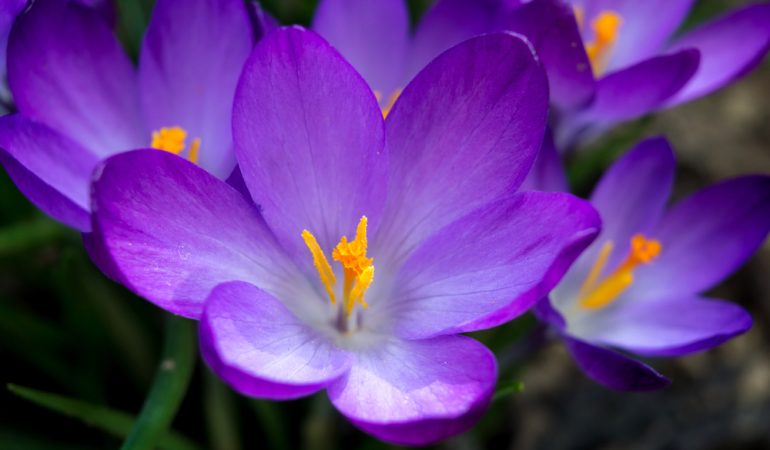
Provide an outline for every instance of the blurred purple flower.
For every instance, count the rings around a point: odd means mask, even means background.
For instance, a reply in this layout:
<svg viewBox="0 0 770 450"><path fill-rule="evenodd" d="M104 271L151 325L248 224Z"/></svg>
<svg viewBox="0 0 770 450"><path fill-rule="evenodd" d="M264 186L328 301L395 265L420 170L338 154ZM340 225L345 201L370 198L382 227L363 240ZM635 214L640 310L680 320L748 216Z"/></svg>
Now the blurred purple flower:
<svg viewBox="0 0 770 450"><path fill-rule="evenodd" d="M10 89L20 113L0 118L0 161L21 191L42 210L54 218L83 232L90 231L89 182L92 171L99 161L120 151L153 146L197 160L203 167L220 177L228 177L235 165L231 134L232 100L240 71L253 45L254 35L245 4L242 0L158 0L144 42L137 71L113 34L110 26L97 11L73 2L62 0L37 0L17 21L10 36L8 47L8 74Z"/></svg>
<svg viewBox="0 0 770 450"><path fill-rule="evenodd" d="M315 34L295 27L276 30L261 40L247 62L235 98L233 126L237 160L253 202L190 162L161 151L139 150L111 157L97 172L93 189L95 241L110 255L124 283L145 298L174 313L201 320L201 350L212 369L242 394L271 399L297 398L326 388L333 405L357 426L383 440L405 444L426 444L470 428L489 403L496 381L495 357L481 344L458 334L495 326L523 313L552 288L575 257L597 233L598 217L588 203L562 193L515 193L541 145L547 110L547 80L525 41L509 34L490 35L468 41L437 58L408 85L386 124L369 86L341 56Z"/></svg>
<svg viewBox="0 0 770 450"><path fill-rule="evenodd" d="M706 95L740 77L758 64L770 47L770 4L764 3L743 8L699 26L678 37L675 33L691 8L693 0L531 0L439 0L410 33L405 1L339 0L321 0L313 26L345 55L381 96L382 106L387 109L410 77L439 53L463 40L479 34L502 30L514 31L527 37L535 48L548 73L554 114L553 122L557 146L565 150L581 139L591 137L613 125Z"/></svg>
<svg viewBox="0 0 770 450"><path fill-rule="evenodd" d="M569 36L577 34L584 44L586 59L570 61L594 76L584 81L584 89L592 94L589 102L562 109L556 117L556 139L560 148L569 148L581 140L591 138L613 125L705 96L743 76L761 62L770 47L770 3L760 3L736 10L676 35L695 0L571 0L571 8L561 6L564 15L574 14L574 20L561 19L570 29L570 33L551 33L548 38L563 40L557 48L564 48L572 42ZM524 8L545 10L558 8L559 0L536 0ZM542 55L550 76L557 66L564 67L559 54ZM552 86L559 81L551 77ZM562 79L570 75L562 72Z"/></svg>
<svg viewBox="0 0 770 450"><path fill-rule="evenodd" d="M592 194L591 201L602 217L603 227L598 238L573 265L553 292L537 305L538 316L557 330L577 363L588 376L610 388L622 390L650 390L665 387L669 381L646 365L611 349L620 349L640 356L678 356L713 347L749 329L752 321L748 313L738 306L724 301L703 298L700 293L712 287L738 268L762 243L770 230L770 176L744 176L711 186L681 201L666 211L675 168L673 153L665 139L655 138L643 142L611 167ZM562 184L553 177L537 187L544 190L558 189ZM559 160L544 160L547 166Z"/></svg>

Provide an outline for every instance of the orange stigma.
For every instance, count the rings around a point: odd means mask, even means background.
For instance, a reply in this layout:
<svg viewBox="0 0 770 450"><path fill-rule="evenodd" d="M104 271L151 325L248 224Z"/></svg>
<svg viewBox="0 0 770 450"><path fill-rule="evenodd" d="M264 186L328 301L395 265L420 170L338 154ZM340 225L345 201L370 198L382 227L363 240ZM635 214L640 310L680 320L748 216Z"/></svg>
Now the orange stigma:
<svg viewBox="0 0 770 450"><path fill-rule="evenodd" d="M368 243L367 238L367 217L363 215L358 225L355 239L349 242L345 235L333 250L332 255L333 260L342 263L344 276L343 285L343 302L342 306L345 316L349 317L357 303L365 308L369 307L363 296L373 282L374 276L373 259L366 256ZM313 235L307 230L303 230L302 237L312 256L321 281L325 288L332 304L336 304L335 290L336 278L326 256Z"/></svg>
<svg viewBox="0 0 770 450"><path fill-rule="evenodd" d="M152 138L151 147L160 150L166 151L181 156L186 148L187 131L181 127L176 126L174 127L164 127L152 133ZM200 138L194 138L187 151L187 159L192 162L197 164L201 142Z"/></svg>
<svg viewBox="0 0 770 450"><path fill-rule="evenodd" d="M623 19L619 14L613 11L608 10L600 12L591 23L592 30L594 31L594 40L590 42L585 42L585 49L590 61L595 76L599 76L604 73L610 53L618 38ZM580 28L583 28L585 21L585 15L582 8L576 7L574 10L576 19Z"/></svg>
<svg viewBox="0 0 770 450"><path fill-rule="evenodd" d="M631 238L629 253L625 260L619 264L617 268L608 275L600 279L600 275L605 266L613 247L612 242L606 242L601 249L598 256L578 294L580 306L587 309L601 309L615 301L633 282L633 272L638 266L649 264L657 258L662 250L662 246L659 241L647 238L641 234L636 234Z"/></svg>

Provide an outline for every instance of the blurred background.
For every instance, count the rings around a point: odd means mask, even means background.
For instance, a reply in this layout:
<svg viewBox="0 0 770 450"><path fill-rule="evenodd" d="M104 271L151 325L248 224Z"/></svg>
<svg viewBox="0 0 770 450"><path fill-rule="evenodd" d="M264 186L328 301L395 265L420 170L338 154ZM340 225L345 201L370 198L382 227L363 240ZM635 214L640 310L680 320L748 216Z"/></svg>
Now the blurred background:
<svg viewBox="0 0 770 450"><path fill-rule="evenodd" d="M44 217L19 193L4 173L0 173L0 380L0 449L102 449L119 447L147 395L164 346L163 325L167 313L138 298L102 276L85 255L79 235ZM711 293L715 296L734 300L752 312L756 323L750 332L714 350L685 358L651 361L675 383L659 393L633 394L611 392L584 378L558 344L534 347L527 335L534 327L534 318L526 316L499 329L475 335L492 347L502 362L499 392L488 413L472 431L434 447L447 450L498 449L678 449L709 450L770 449L770 245L766 244L745 267ZM739 83L707 98L625 126L595 144L596 149L570 161L572 178L579 193L588 193L603 167L640 137L665 133L675 148L679 161L675 197L683 196L716 181L745 173L770 173L770 60ZM307 399L277 403L239 397L214 378L196 354L191 382L172 429L161 442L161 448L229 450L243 448L330 450L339 449L382 450L394 447L375 441L352 427L334 411L323 393ZM118 34L128 50L135 54L153 2L146 0L119 0ZM309 23L315 4L313 0L264 0L262 5L283 23ZM730 8L749 3L736 0L699 0L686 26L696 24ZM420 0L408 2L416 19L431 2Z"/></svg>

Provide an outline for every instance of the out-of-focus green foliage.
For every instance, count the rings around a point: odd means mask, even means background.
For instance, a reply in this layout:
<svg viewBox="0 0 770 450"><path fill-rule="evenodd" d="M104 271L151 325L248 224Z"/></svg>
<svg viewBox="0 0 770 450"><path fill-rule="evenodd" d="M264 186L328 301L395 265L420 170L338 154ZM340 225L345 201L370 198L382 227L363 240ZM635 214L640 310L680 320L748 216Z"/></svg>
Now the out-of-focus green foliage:
<svg viewBox="0 0 770 450"><path fill-rule="evenodd" d="M117 411L106 407L46 392L9 384L8 389L18 396L43 407L82 421L88 425L102 430L119 438L125 438L128 434L136 420L134 416L121 411ZM158 441L158 448L169 450L195 450L200 448L187 438L173 432L163 432Z"/></svg>

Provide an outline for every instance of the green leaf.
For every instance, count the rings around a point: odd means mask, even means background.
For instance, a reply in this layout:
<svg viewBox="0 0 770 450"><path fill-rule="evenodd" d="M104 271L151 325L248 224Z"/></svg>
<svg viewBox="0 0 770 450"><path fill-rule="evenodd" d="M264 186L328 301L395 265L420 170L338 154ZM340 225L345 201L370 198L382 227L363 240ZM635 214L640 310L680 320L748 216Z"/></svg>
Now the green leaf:
<svg viewBox="0 0 770 450"><path fill-rule="evenodd" d="M194 367L196 350L195 345L195 322L178 317L169 315L166 322L164 347L160 365L156 373L150 392L147 397L141 412L131 432L121 447L124 450L152 450L166 432L177 413L179 407L186 394Z"/></svg>
<svg viewBox="0 0 770 450"><path fill-rule="evenodd" d="M48 409L82 421L88 425L106 432L119 438L126 437L136 419L132 416L124 412L55 394L16 385L7 384L9 391L26 400ZM185 437L172 431L166 431L158 442L158 446L163 449L176 450L199 450L198 446Z"/></svg>
<svg viewBox="0 0 770 450"><path fill-rule="evenodd" d="M524 383L518 380L510 381L498 383L498 387L493 397L493 403L507 396L519 393L524 390Z"/></svg>
<svg viewBox="0 0 770 450"><path fill-rule="evenodd" d="M154 3L154 0L117 0L119 22L117 32L119 38L128 53L132 58L136 59L139 53L143 36L147 26Z"/></svg>

